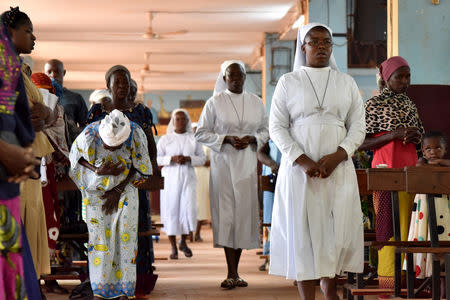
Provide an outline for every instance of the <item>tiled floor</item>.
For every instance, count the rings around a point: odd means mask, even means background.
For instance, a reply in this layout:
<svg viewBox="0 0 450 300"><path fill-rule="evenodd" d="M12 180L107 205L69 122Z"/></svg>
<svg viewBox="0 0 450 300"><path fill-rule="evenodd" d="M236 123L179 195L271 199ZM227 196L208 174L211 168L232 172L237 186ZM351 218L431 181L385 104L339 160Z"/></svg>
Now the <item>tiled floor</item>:
<svg viewBox="0 0 450 300"><path fill-rule="evenodd" d="M149 299L180 300L203 300L214 299L235 300L240 299L257 300L283 300L300 299L297 290L292 281L288 281L280 277L270 276L265 272L258 271L258 267L262 262L255 250L243 251L240 268L240 276L249 282L248 288L240 288L224 291L219 287L220 283L226 276L226 266L224 254L222 249L212 248L212 230L208 227L202 231L204 242L189 244L194 254L192 258L185 258L183 253L179 253L180 260L157 260L155 264L159 277L156 286ZM156 257L168 257L170 253L170 246L166 236L162 234L159 243L154 244ZM66 295L47 294L47 300L68 299ZM72 290L78 283L76 282L65 282L64 286ZM323 297L317 289L317 299L323 299Z"/></svg>

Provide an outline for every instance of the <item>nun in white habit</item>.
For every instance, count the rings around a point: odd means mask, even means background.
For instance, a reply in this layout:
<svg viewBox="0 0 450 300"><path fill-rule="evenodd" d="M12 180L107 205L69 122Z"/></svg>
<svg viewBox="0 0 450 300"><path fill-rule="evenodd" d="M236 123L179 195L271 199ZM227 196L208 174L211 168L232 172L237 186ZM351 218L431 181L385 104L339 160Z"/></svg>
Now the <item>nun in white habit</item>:
<svg viewBox="0 0 450 300"><path fill-rule="evenodd" d="M298 281L299 292L303 299L314 299L314 280L321 279L321 287L328 300L334 300L336 296L334 276L344 271L355 272L363 272L363 229L361 208L356 175L351 156L364 140L365 134L365 118L363 104L358 88L352 77L338 71L332 52L332 30L323 24L310 23L299 30L297 48L293 72L283 75L278 82L272 100L269 129L271 137L282 153L282 158L276 186L272 221L270 274L284 276Z"/></svg>
<svg viewBox="0 0 450 300"><path fill-rule="evenodd" d="M222 282L221 287L229 289L238 286L247 286L246 282L238 276L238 266L242 249L251 249L260 247L259 232L259 220L257 178L257 163L256 150L268 140L268 118L262 100L255 95L243 90L246 75L244 64L240 61L225 61L221 67L221 72L217 81L213 97L208 100L202 112L195 135L196 139L211 149L210 194L214 247L224 247L228 268L228 277Z"/></svg>
<svg viewBox="0 0 450 300"><path fill-rule="evenodd" d="M187 111L183 109L178 109L173 111L171 119L167 129L167 134L162 137L157 145L157 161L159 166L162 166L162 175L165 179L164 190L161 191L161 220L164 225L162 229L169 237L172 247L171 259L178 259L178 253L176 243L176 236L181 234L181 239L179 249L184 252L186 257L191 257L192 253L186 242L186 238L191 232L195 231L197 222L196 189L197 181L194 166L199 166L205 164L206 158L201 144L197 142L193 135L193 131L189 115Z"/></svg>

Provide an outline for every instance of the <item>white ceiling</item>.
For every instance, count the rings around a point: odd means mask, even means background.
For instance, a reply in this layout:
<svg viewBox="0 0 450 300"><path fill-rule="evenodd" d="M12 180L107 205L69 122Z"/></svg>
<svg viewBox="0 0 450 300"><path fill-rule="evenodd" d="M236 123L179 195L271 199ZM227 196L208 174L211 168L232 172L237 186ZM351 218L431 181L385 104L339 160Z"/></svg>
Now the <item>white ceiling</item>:
<svg viewBox="0 0 450 300"><path fill-rule="evenodd" d="M284 28L295 13L295 0L159 0L28 0L12 1L8 3L3 0L0 7L2 11L17 5L31 17L37 39L35 49L32 55L35 61L35 72L42 71L45 61L52 58L57 58L63 61L66 69L65 86L75 89L91 89L104 87L104 74L109 67L116 64L123 64L129 68L134 78L139 84L145 60L144 53L150 52L150 71L176 72L166 74L153 72L145 78L144 90L207 90L213 88L221 61L228 59L240 59L251 66L260 54L265 32L279 32ZM187 34L174 35L167 39L149 40L142 37L148 25L147 11L153 11L153 31L159 34L187 29Z"/></svg>

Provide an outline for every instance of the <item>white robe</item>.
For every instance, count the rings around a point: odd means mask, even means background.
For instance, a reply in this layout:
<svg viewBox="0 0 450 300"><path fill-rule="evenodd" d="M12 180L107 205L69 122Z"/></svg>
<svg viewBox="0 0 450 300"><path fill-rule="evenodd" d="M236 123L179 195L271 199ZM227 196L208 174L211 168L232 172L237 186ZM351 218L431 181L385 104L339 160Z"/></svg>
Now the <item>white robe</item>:
<svg viewBox="0 0 450 300"><path fill-rule="evenodd" d="M343 271L363 272L363 224L357 180L351 157L354 152L362 143L365 137L365 118L363 104L357 85L350 76L331 69L328 89L323 104L324 111L320 113L316 108L319 106L315 95L304 69L308 72L321 102L330 68L305 68L286 74L279 80L273 97L270 118L270 136L283 154L277 181L272 220L270 250L271 256L269 273L300 281L317 279L323 277L333 277ZM300 155L305 154L316 162L325 155L335 152L339 146L348 153L348 159L342 162L327 179L310 178L295 161Z"/></svg>
<svg viewBox="0 0 450 300"><path fill-rule="evenodd" d="M211 214L214 242L214 247L227 247L237 249L251 249L260 247L259 232L259 218L257 180L257 160L256 153L257 147L261 147L268 139L268 119L263 103L260 98L253 94L245 92L241 94L233 94L227 90L216 95L208 100L202 112L195 135L196 139L200 142L211 148L211 165L210 190ZM229 144L222 144L226 135L242 137L248 135L255 136L258 145L251 145L244 150L237 150ZM241 130L239 127L239 119L243 119Z"/></svg>
<svg viewBox="0 0 450 300"><path fill-rule="evenodd" d="M159 166L163 166L162 171L162 175L165 179L164 188L161 192L161 221L164 226L162 229L168 236L177 235L186 235L195 230L197 222L196 211L196 189L197 181L194 166L204 165L206 158L201 144L196 141L192 133L187 132L180 134L174 132L166 135L161 138L157 145L157 161ZM183 165L171 162L171 157L176 155L191 156L191 162Z"/></svg>

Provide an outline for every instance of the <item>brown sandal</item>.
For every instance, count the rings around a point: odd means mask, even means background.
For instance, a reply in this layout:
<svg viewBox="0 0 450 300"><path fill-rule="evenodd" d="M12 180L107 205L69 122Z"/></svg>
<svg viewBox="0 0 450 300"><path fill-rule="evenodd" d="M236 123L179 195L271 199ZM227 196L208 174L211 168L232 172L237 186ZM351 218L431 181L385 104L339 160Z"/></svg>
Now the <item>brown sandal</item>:
<svg viewBox="0 0 450 300"><path fill-rule="evenodd" d="M221 288L226 289L232 289L236 287L236 281L232 278L228 278L224 280L221 284Z"/></svg>
<svg viewBox="0 0 450 300"><path fill-rule="evenodd" d="M183 252L187 258L189 258L193 256L193 254L190 248L186 246L185 247L181 247L180 245L179 250Z"/></svg>
<svg viewBox="0 0 450 300"><path fill-rule="evenodd" d="M236 286L239 287L247 287L248 285L248 283L244 280L242 278L238 277L236 280Z"/></svg>

